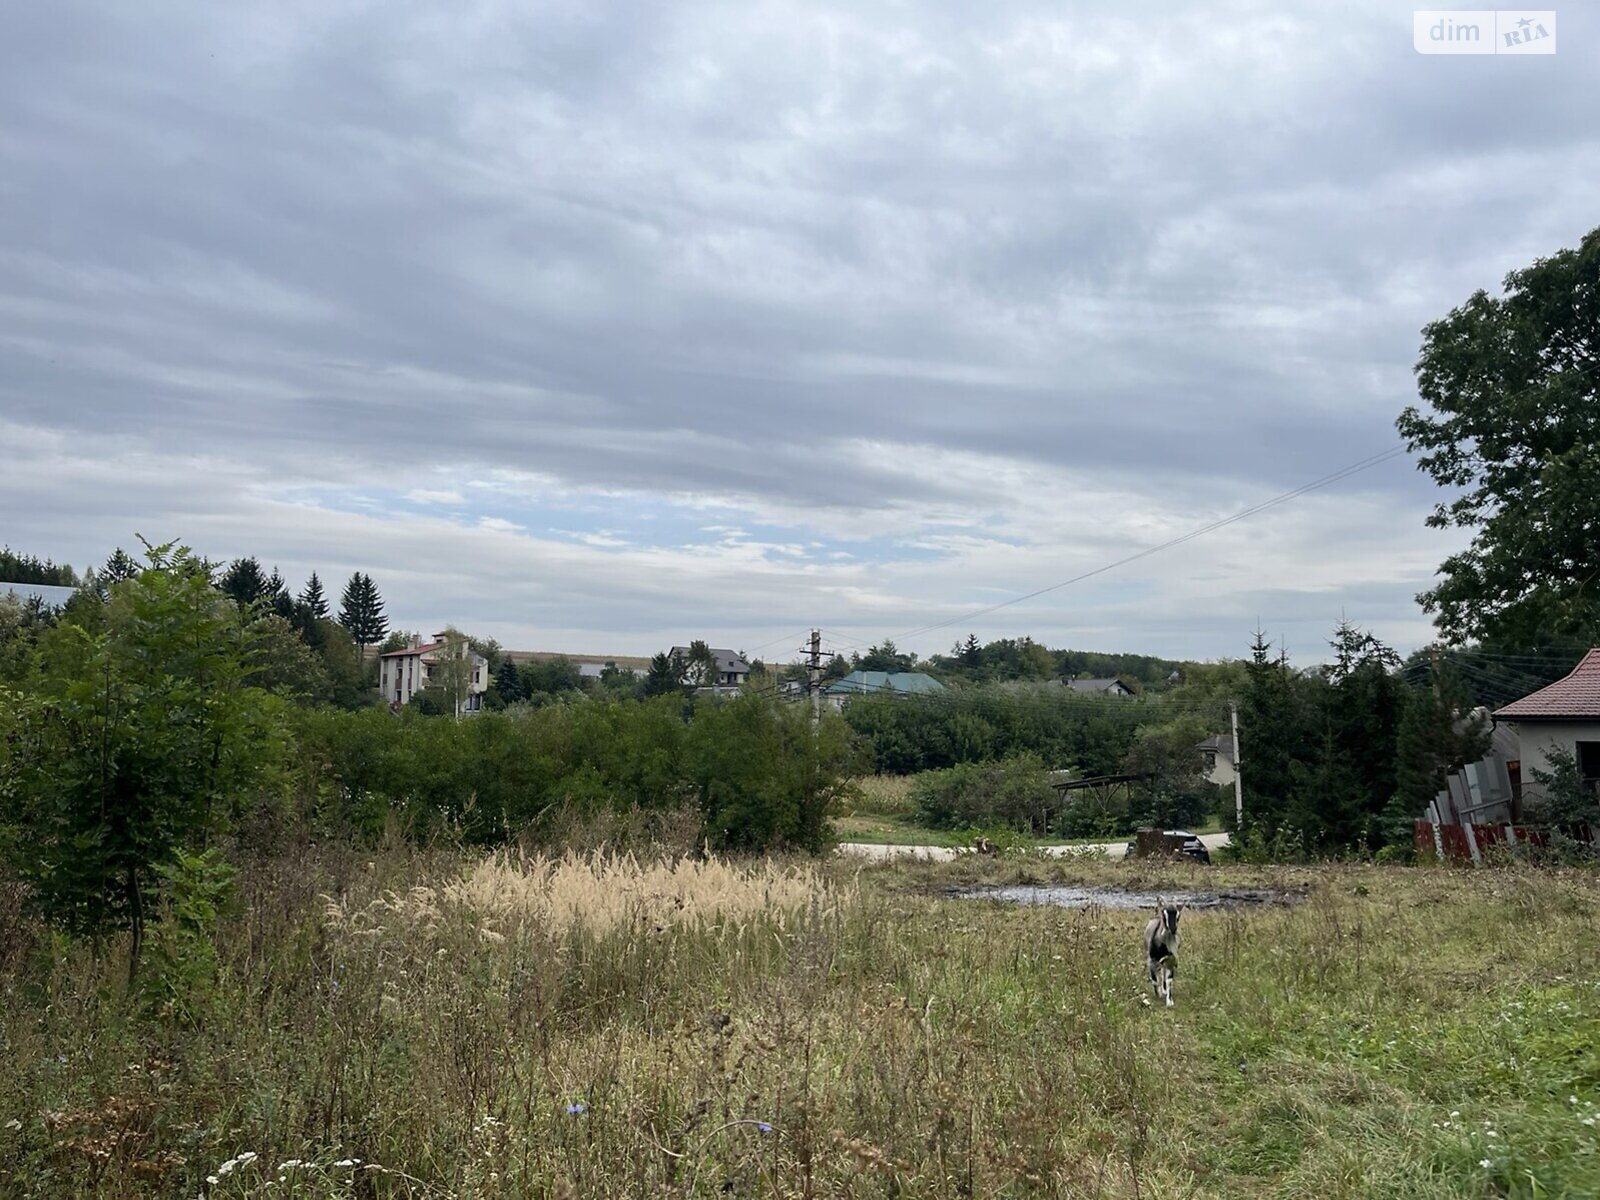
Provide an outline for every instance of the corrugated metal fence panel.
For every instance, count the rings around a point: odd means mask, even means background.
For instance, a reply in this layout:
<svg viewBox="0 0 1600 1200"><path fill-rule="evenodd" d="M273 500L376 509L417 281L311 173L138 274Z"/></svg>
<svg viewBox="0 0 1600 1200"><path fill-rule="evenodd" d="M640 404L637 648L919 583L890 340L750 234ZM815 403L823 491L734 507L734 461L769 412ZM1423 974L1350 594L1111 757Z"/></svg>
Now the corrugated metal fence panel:
<svg viewBox="0 0 1600 1200"><path fill-rule="evenodd" d="M1441 824L1437 828L1430 822L1416 821L1414 825L1414 842L1419 855L1435 851L1435 832L1446 857L1450 859L1469 861L1473 858L1465 826L1458 824ZM1517 844L1547 845L1546 831L1496 824L1473 823L1472 832L1481 851L1492 845L1510 844L1513 833ZM1577 841L1592 843L1595 839L1594 831L1589 826L1580 826L1565 831Z"/></svg>

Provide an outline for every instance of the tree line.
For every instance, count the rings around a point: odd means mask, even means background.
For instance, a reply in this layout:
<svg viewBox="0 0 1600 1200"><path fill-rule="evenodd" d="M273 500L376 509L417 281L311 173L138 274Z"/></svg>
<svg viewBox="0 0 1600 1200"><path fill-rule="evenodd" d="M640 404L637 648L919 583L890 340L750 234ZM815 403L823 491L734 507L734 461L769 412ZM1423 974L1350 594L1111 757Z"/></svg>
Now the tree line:
<svg viewBox="0 0 1600 1200"><path fill-rule="evenodd" d="M248 565L222 571L180 546L149 546L144 566L103 572L64 609L29 624L4 619L18 604L0 604L0 872L24 886L28 903L68 933L98 938L118 929L132 933L130 970L137 966L147 926L181 901L223 887L226 854L246 824L257 838L292 838L296 829L364 840L395 830L420 840L490 844L551 834L565 824L638 809L694 813L708 845L757 850L825 848L828 810L855 766L850 734L836 718L813 733L806 713L760 694L702 704L684 696L511 707L462 722L381 710L357 665L362 703L344 710L309 686L337 646L354 663L357 633L320 616L312 581L285 616L270 575L255 585Z"/></svg>

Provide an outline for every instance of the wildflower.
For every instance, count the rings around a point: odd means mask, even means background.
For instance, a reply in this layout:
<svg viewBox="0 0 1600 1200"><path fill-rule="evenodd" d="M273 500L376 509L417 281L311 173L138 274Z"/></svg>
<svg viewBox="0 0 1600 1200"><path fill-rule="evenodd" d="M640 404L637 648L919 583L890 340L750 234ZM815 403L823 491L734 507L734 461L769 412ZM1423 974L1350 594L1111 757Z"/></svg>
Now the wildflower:
<svg viewBox="0 0 1600 1200"><path fill-rule="evenodd" d="M288 1159L278 1165L277 1172L281 1173L291 1169L300 1167L305 1165L303 1160L297 1159Z"/></svg>
<svg viewBox="0 0 1600 1200"><path fill-rule="evenodd" d="M756 1124L758 1131L763 1134L770 1134L773 1130L773 1125L759 1120Z"/></svg>
<svg viewBox="0 0 1600 1200"><path fill-rule="evenodd" d="M1451 1110L1453 1111L1449 1114L1451 1118L1459 1118L1461 1114L1459 1110Z"/></svg>
<svg viewBox="0 0 1600 1200"><path fill-rule="evenodd" d="M345 1168L352 1167L358 1164L360 1160L353 1158L349 1158L336 1161L331 1165L335 1168Z"/></svg>
<svg viewBox="0 0 1600 1200"><path fill-rule="evenodd" d="M567 1105L565 1110L568 1115L578 1115L586 1112L586 1105L581 1102L576 1102Z"/></svg>
<svg viewBox="0 0 1600 1200"><path fill-rule="evenodd" d="M1591 1116L1583 1119L1582 1122L1585 1126L1592 1127L1596 1126L1596 1118Z"/></svg>
<svg viewBox="0 0 1600 1200"><path fill-rule="evenodd" d="M1492 1166L1492 1162L1490 1159L1480 1159L1478 1165L1482 1168L1486 1169Z"/></svg>
<svg viewBox="0 0 1600 1200"><path fill-rule="evenodd" d="M1569 1104L1575 1105L1579 1102L1577 1095L1569 1095Z"/></svg>
<svg viewBox="0 0 1600 1200"><path fill-rule="evenodd" d="M4 1128L11 1131L19 1131L22 1127L22 1122L18 1119L14 1118L6 1122Z"/></svg>
<svg viewBox="0 0 1600 1200"><path fill-rule="evenodd" d="M217 1169L217 1177L224 1177L230 1174L237 1168L248 1164L259 1156L254 1152L244 1152L239 1155L222 1163Z"/></svg>

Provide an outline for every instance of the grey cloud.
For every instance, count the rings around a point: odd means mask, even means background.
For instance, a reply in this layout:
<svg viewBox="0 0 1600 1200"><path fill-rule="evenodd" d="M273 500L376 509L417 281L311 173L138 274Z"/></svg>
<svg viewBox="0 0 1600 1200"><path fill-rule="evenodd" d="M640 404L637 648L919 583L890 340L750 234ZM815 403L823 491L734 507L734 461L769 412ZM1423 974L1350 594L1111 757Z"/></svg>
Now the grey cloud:
<svg viewBox="0 0 1600 1200"><path fill-rule="evenodd" d="M1562 12L1562 53L1539 61L1415 56L1404 14L1379 4L1296 10L1241 0L1163 14L1031 3L824 6L781 12L743 5L318 4L203 6L173 1L126 8L70 3L11 8L0 22L0 419L74 436L109 433L154 450L250 462L272 479L351 480L440 466L534 472L572 487L711 497L801 514L828 507L899 514L986 502L979 484L901 470L899 457L940 446L1063 471L1083 467L1171 485L1169 501L1290 486L1390 444L1422 324L1534 255L1574 241L1595 218L1600 141L1589 120L1600 28L1585 12ZM1378 484L1413 511L1429 498L1415 473L1387 470ZM127 539L108 500L95 520L107 541ZM842 452L850 441L882 443L884 461ZM93 509L94 495L48 502Z"/></svg>

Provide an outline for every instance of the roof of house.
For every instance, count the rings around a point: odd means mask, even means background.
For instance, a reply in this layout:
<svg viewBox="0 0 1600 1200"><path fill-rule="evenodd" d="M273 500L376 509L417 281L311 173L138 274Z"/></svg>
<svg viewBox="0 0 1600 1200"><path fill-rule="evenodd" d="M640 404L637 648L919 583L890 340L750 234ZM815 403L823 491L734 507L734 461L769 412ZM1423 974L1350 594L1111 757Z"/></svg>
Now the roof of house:
<svg viewBox="0 0 1600 1200"><path fill-rule="evenodd" d="M1494 715L1498 719L1521 720L1591 718L1600 719L1600 647L1590 650L1567 676L1497 710Z"/></svg>
<svg viewBox="0 0 1600 1200"><path fill-rule="evenodd" d="M1233 748L1231 735L1218 734L1210 737L1196 744L1196 749L1203 751L1212 751L1219 752L1231 757Z"/></svg>
<svg viewBox="0 0 1600 1200"><path fill-rule="evenodd" d="M438 642L411 647L405 647L379 656L383 658L422 655L443 647L446 643Z"/></svg>
<svg viewBox="0 0 1600 1200"><path fill-rule="evenodd" d="M744 658L733 650L720 648L709 648L716 661L716 670L720 673L749 673L750 667ZM674 646L669 653L686 657L689 653L689 646Z"/></svg>
<svg viewBox="0 0 1600 1200"><path fill-rule="evenodd" d="M1074 691L1083 692L1108 692L1119 688L1124 691L1132 691L1120 679L1112 678L1075 679L1066 681L1069 688Z"/></svg>
<svg viewBox="0 0 1600 1200"><path fill-rule="evenodd" d="M905 694L928 693L944 690L944 685L927 674L919 672L891 672L858 670L836 681L825 690L830 694L850 694L877 691L886 689Z"/></svg>

